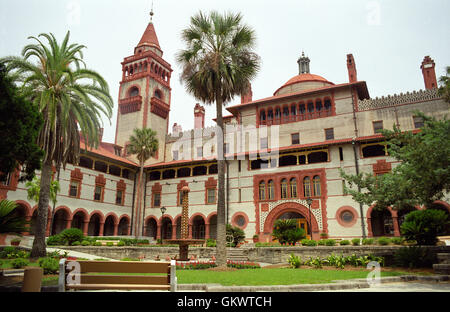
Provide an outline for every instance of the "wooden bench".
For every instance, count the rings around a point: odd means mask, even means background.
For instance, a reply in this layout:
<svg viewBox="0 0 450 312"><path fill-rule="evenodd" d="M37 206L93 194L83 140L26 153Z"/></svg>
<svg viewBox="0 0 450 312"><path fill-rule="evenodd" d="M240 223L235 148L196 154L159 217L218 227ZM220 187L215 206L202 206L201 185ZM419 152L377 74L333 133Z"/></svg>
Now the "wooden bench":
<svg viewBox="0 0 450 312"><path fill-rule="evenodd" d="M64 292L68 290L161 290L176 291L177 284L176 271L176 264L175 260L168 262L150 262L128 261L124 262L116 261L92 261L84 260L74 261L63 258L59 264L59 291ZM159 275L147 275L150 273Z"/></svg>

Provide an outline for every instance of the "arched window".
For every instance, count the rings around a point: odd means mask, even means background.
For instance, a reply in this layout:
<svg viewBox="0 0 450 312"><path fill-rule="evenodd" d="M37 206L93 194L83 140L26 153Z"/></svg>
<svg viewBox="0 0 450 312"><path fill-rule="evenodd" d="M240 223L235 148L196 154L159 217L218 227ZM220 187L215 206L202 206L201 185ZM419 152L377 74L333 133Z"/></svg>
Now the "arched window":
<svg viewBox="0 0 450 312"><path fill-rule="evenodd" d="M314 192L314 196L321 196L321 192L320 177L318 176L314 176L313 179Z"/></svg>
<svg viewBox="0 0 450 312"><path fill-rule="evenodd" d="M311 100L311 102L308 102L307 107L309 113L315 112L314 111L314 104Z"/></svg>
<svg viewBox="0 0 450 312"><path fill-rule="evenodd" d="M283 109L283 120L284 122L288 122L289 116L289 108L288 106L284 106Z"/></svg>
<svg viewBox="0 0 450 312"><path fill-rule="evenodd" d="M327 98L324 101L324 107L326 111L330 111L331 109L331 100Z"/></svg>
<svg viewBox="0 0 450 312"><path fill-rule="evenodd" d="M321 112L323 107L322 102L322 100L318 99L315 104L316 104L316 111L320 113Z"/></svg>
<svg viewBox="0 0 450 312"><path fill-rule="evenodd" d="M286 179L282 179L281 182L281 198L287 198L288 196L287 181Z"/></svg>
<svg viewBox="0 0 450 312"><path fill-rule="evenodd" d="M295 178L292 178L290 181L290 194L291 198L296 198L297 196L297 182Z"/></svg>
<svg viewBox="0 0 450 312"><path fill-rule="evenodd" d="M139 89L136 87L132 87L128 92L129 97L139 96L137 95L139 95Z"/></svg>
<svg viewBox="0 0 450 312"><path fill-rule="evenodd" d="M260 115L260 120L261 124L265 124L266 119L266 115L265 110L261 110Z"/></svg>
<svg viewBox="0 0 450 312"><path fill-rule="evenodd" d="M154 94L154 98L155 97L159 99L162 100L162 95L160 90L155 90Z"/></svg>
<svg viewBox="0 0 450 312"><path fill-rule="evenodd" d="M266 199L265 192L265 182L263 181L262 180L259 184L259 198L260 200L264 200Z"/></svg>
<svg viewBox="0 0 450 312"><path fill-rule="evenodd" d="M295 117L297 113L296 104L292 104L294 105L291 105L291 121L295 121Z"/></svg>
<svg viewBox="0 0 450 312"><path fill-rule="evenodd" d="M269 108L267 114L267 120L273 120L273 109L271 108Z"/></svg>
<svg viewBox="0 0 450 312"><path fill-rule="evenodd" d="M305 177L303 181L304 192L304 196L306 197L310 197L311 195L311 188L310 177Z"/></svg>
<svg viewBox="0 0 450 312"><path fill-rule="evenodd" d="M268 185L268 199L274 199L275 195L274 197L274 184L273 180L269 180Z"/></svg>
<svg viewBox="0 0 450 312"><path fill-rule="evenodd" d="M275 112L275 119L280 119L281 115L281 112L279 107L276 107Z"/></svg>

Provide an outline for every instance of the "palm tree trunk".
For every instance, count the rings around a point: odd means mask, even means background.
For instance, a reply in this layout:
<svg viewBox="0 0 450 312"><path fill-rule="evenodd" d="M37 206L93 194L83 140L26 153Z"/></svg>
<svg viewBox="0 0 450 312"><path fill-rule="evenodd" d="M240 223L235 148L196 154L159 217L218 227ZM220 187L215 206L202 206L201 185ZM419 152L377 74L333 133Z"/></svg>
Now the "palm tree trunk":
<svg viewBox="0 0 450 312"><path fill-rule="evenodd" d="M33 259L46 256L46 241L45 243L47 225L48 217L48 212L50 193L50 187L52 172L52 161L48 158L42 165L41 175L40 190L39 198L35 232L35 236L30 257Z"/></svg>
<svg viewBox="0 0 450 312"><path fill-rule="evenodd" d="M140 183L139 187L138 216L137 229L136 233L138 233L138 236L142 236L144 233L142 232L143 214L144 209L143 205L144 183L144 163L141 163L140 170Z"/></svg>
<svg viewBox="0 0 450 312"><path fill-rule="evenodd" d="M217 213L217 233L216 256L216 263L218 267L226 267L227 261L226 238L226 225L225 202L225 168L224 145L224 137L223 124L222 109L223 103L220 97L220 92L217 92L216 101L216 110L217 124L220 130L217 136L218 176L218 190Z"/></svg>

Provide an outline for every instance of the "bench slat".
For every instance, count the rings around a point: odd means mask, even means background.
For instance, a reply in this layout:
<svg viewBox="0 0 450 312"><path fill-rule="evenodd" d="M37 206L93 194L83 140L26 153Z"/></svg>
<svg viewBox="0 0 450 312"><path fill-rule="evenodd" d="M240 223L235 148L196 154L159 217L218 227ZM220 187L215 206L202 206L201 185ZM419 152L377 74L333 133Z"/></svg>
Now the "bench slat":
<svg viewBox="0 0 450 312"><path fill-rule="evenodd" d="M131 284L82 284L80 285L67 285L65 289L91 290L104 290L108 289L123 290L170 290L170 285L153 285Z"/></svg>
<svg viewBox="0 0 450 312"><path fill-rule="evenodd" d="M161 276L150 276L128 275L101 275L83 274L80 276L81 280L81 284L138 284L144 285L142 284L157 285L168 285L168 279L167 275Z"/></svg>
<svg viewBox="0 0 450 312"><path fill-rule="evenodd" d="M129 261L125 262L113 261L92 261L80 260L79 263L80 263L81 273L96 272L107 273L105 272L116 273L166 273L164 274L170 273L170 262L157 262L153 263L151 262Z"/></svg>

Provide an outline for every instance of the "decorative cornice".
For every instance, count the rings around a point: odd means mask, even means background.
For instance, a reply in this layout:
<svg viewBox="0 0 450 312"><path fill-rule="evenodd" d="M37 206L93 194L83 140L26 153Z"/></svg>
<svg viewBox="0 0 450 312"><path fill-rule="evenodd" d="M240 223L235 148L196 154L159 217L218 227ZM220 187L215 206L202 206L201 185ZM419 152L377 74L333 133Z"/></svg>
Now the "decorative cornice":
<svg viewBox="0 0 450 312"><path fill-rule="evenodd" d="M71 179L76 180L77 180L81 181L83 178L83 174L80 170L79 168L75 168L75 169L71 171Z"/></svg>

